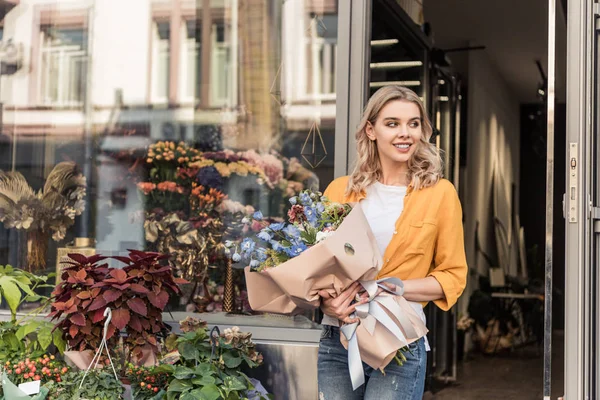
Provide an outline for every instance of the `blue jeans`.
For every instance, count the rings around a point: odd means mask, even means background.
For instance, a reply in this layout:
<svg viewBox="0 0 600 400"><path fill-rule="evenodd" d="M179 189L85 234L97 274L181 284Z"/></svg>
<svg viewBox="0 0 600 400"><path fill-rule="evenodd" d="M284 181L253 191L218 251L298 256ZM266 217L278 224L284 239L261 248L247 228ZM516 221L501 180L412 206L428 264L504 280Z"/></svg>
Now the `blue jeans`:
<svg viewBox="0 0 600 400"><path fill-rule="evenodd" d="M401 367L393 359L385 369L385 376L380 370L376 370L363 363L365 374L365 384L353 391L348 368L347 351L340 342L340 329L332 326L323 326L318 355L318 374L319 400L422 400L426 373L426 362L427 356L423 338L409 345L411 351L405 354L407 359Z"/></svg>

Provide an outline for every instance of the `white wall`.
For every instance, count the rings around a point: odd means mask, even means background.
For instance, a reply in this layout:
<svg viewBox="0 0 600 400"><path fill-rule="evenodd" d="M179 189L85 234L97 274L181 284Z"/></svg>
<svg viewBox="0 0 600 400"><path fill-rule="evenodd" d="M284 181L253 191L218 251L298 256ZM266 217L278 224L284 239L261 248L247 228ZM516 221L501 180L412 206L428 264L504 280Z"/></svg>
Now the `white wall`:
<svg viewBox="0 0 600 400"><path fill-rule="evenodd" d="M498 73L484 51L469 52L468 67L468 125L467 148L467 166L461 177L461 192L463 196L463 208L465 216L465 244L469 266L476 274L471 273L467 289L461 299L460 312L466 312L470 293L477 288L479 274L487 277L489 266L481 254L475 254L475 225L479 222L478 232L481 245L484 251L495 259L496 245L494 230L492 199L493 192L492 187L494 170L496 166L503 181L502 186L506 196L500 207L511 212L510 196L512 183L516 184L515 198L518 199L520 143L519 104L517 99L509 90L507 85ZM516 255L513 251L511 269L516 267Z"/></svg>

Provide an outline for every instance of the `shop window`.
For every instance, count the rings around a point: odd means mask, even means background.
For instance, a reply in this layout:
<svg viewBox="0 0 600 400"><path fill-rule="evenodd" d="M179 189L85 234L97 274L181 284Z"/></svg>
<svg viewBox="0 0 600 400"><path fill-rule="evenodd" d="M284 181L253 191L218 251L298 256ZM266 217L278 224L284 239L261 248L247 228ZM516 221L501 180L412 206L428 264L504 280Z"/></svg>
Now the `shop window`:
<svg viewBox="0 0 600 400"><path fill-rule="evenodd" d="M152 58L153 62L152 69L152 100L156 103L164 103L168 102L169 86L170 60L170 26L169 22L154 22L153 26L152 43Z"/></svg>
<svg viewBox="0 0 600 400"><path fill-rule="evenodd" d="M310 62L307 80L311 82L310 86L312 97L323 99L334 99L336 90L335 83L335 72L337 61L337 15L315 16L313 18L307 42Z"/></svg>
<svg viewBox="0 0 600 400"><path fill-rule="evenodd" d="M87 32L85 28L63 28L49 25L45 25L40 28L41 41L40 62L40 98L45 105L62 106L80 106L84 104L87 73Z"/></svg>

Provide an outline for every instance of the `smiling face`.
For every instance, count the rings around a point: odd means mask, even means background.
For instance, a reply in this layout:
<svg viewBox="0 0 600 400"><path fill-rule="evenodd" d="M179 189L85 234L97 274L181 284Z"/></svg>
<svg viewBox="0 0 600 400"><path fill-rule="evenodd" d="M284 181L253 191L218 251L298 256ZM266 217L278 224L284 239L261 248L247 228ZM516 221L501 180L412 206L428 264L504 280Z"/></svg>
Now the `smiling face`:
<svg viewBox="0 0 600 400"><path fill-rule="evenodd" d="M376 142L379 157L383 170L403 172L408 171L408 162L416 150L423 134L422 125L422 118L418 105L413 102L404 100L394 100L387 103L382 109L374 123L368 123L366 127L366 132L369 139Z"/></svg>

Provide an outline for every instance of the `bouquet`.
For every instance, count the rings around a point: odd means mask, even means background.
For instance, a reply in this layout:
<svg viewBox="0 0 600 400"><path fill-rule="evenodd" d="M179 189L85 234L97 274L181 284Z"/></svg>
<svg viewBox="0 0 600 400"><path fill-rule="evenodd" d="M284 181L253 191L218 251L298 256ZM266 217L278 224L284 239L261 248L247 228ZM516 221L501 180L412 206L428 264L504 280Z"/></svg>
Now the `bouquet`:
<svg viewBox="0 0 600 400"><path fill-rule="evenodd" d="M334 298L354 282L359 281L369 293L370 302L357 307L357 314L361 323L342 326L342 343L349 349L349 364L351 372L362 371L361 360L376 369L384 368L396 355L398 350L424 336L428 331L408 302L401 295L402 282L395 278L376 279L383 263L375 238L360 205L341 204L330 201L319 193L306 190L290 199L291 207L288 213L288 221L266 222L259 211L244 219L245 231L249 233L238 245L226 243L229 248L234 248L232 258L234 262L246 262L245 272L249 303L253 310L285 314L294 314L306 309L314 309L320 306L319 290L327 290ZM364 376L359 373L352 373L353 387L360 386ZM400 290L390 293L384 284L386 280L395 283ZM385 292L377 295L377 288L383 288Z"/></svg>

